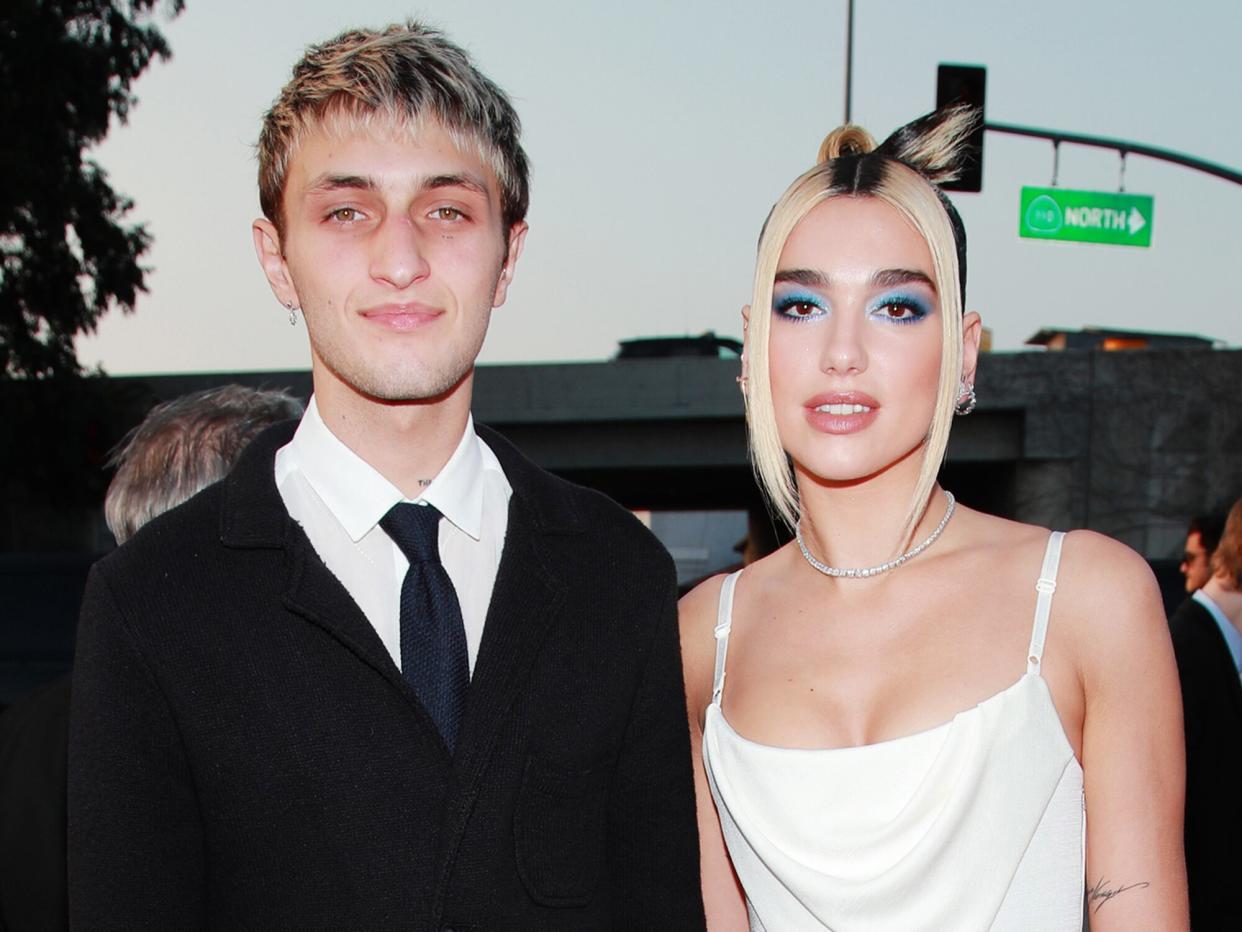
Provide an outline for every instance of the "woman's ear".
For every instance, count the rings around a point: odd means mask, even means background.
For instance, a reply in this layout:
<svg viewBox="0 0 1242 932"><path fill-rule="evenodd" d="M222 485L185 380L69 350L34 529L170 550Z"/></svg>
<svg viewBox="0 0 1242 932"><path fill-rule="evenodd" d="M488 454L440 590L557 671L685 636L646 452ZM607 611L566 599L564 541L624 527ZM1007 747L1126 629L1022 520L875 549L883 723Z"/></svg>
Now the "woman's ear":
<svg viewBox="0 0 1242 932"><path fill-rule="evenodd" d="M979 351L982 333L981 316L976 312L971 311L964 314L962 324L962 380L969 385L974 385Z"/></svg>

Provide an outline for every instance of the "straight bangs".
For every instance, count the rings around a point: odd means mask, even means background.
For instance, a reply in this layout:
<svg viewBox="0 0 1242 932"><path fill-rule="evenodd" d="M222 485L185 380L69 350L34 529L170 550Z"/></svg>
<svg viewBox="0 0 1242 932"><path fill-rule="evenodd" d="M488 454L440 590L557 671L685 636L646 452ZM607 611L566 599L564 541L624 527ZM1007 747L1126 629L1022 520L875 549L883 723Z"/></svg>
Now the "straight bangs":
<svg viewBox="0 0 1242 932"><path fill-rule="evenodd" d="M287 146L282 153L281 176L285 174L305 135L310 132L321 131L333 138L344 139L363 134L415 143L428 126L440 127L446 132L458 151L475 156L492 170L500 186L499 194L502 198L512 183L511 172L506 161L496 146L491 144L476 130L450 121L436 111L418 111L391 101L383 102L377 107L346 93L340 93L331 98L319 113L302 116L291 129Z"/></svg>

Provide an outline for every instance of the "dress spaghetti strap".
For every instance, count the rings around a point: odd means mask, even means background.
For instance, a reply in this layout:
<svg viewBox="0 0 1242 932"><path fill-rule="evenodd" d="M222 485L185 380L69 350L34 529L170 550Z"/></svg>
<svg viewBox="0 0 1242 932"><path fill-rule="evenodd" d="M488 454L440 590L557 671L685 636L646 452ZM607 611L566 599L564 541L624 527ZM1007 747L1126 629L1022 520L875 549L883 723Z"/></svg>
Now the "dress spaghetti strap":
<svg viewBox="0 0 1242 932"><path fill-rule="evenodd" d="M1052 598L1056 588L1056 580L1060 559L1064 532L1052 532L1047 545L1040 575L1035 585L1038 594L1032 634L1028 651L1028 673L1039 674L1049 618Z"/></svg>
<svg viewBox="0 0 1242 932"><path fill-rule="evenodd" d="M712 703L718 706L722 692L726 673L725 666L731 622L734 589L738 578L742 571L738 570L726 577L722 584L719 599L717 621L714 631L716 642L715 670L712 697Z"/></svg>

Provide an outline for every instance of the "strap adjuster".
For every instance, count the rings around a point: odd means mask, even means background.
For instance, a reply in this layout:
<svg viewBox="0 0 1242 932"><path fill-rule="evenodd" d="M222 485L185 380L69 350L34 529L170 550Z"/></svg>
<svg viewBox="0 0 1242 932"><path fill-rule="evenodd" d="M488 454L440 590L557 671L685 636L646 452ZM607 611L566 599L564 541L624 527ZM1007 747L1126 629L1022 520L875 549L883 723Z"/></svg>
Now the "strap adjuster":
<svg viewBox="0 0 1242 932"><path fill-rule="evenodd" d="M1035 584L1035 588L1038 592L1050 594L1054 593L1057 585L1055 580L1044 577L1040 577Z"/></svg>

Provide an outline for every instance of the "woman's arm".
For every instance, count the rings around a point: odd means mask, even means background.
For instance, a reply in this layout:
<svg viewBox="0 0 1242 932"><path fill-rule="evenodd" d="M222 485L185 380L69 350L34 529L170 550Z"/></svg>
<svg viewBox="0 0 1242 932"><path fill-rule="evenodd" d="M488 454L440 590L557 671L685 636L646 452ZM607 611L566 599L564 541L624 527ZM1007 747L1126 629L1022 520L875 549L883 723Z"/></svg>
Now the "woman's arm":
<svg viewBox="0 0 1242 932"><path fill-rule="evenodd" d="M686 689L700 846L701 882L709 932L746 932L749 928L749 920L743 893L727 853L718 816L706 777L702 756L702 727L706 706L710 702L715 658L714 622L721 581L719 577L703 583L682 599L679 605L683 664Z"/></svg>
<svg viewBox="0 0 1242 932"><path fill-rule="evenodd" d="M1098 534L1076 531L1067 542L1067 569L1072 568L1070 597L1084 698L1082 753L1086 802L1087 846L1087 908L1092 932L1188 929L1188 913L1182 831L1185 775L1183 727L1179 683L1167 626L1155 580L1145 562L1128 548Z"/></svg>

